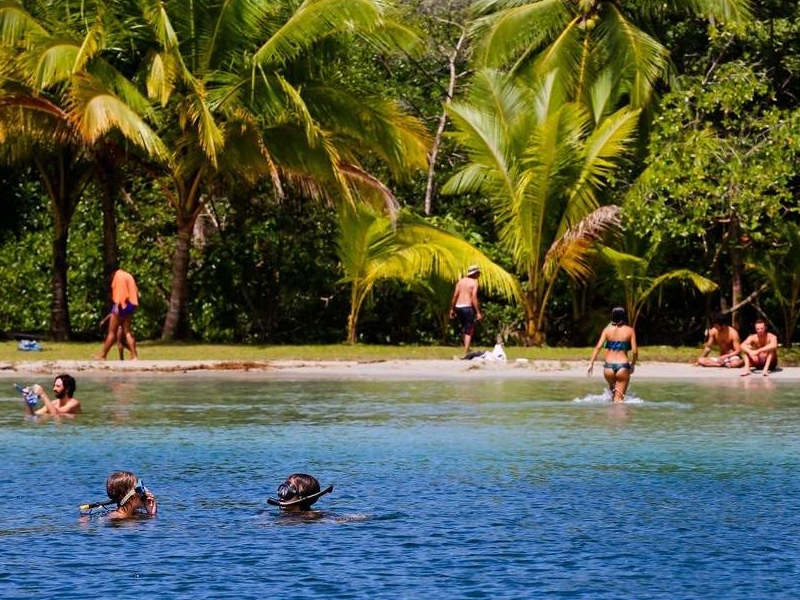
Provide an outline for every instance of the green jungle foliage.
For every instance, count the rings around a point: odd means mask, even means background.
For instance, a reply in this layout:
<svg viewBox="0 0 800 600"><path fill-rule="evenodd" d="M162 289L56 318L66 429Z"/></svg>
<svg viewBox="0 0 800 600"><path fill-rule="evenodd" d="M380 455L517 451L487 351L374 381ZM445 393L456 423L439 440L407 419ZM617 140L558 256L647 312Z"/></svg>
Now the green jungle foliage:
<svg viewBox="0 0 800 600"><path fill-rule="evenodd" d="M104 265L112 241L121 266L135 275L142 295L133 330L141 340L156 340L169 330L201 342L268 344L336 343L346 340L352 290L337 252L337 210L352 203L367 202L391 221L398 208L464 241L519 280L527 305L482 292L484 315L474 343L488 347L499 334L509 344L592 345L612 306L627 301L638 310L637 331L640 344L699 345L712 310L735 308L739 326L747 331L756 317L765 316L784 344L798 339L800 288L797 253L800 225L800 20L797 1L551 2L508 0L340 0L336 14L300 13L301 2L234 2L215 41L220 52L201 61L191 53L201 47L183 41L196 17L180 0L165 0L166 13L178 22L177 47L146 1L9 0L0 8L0 274L7 295L0 305L0 333L58 334L66 326L69 339L98 340L109 300ZM454 323L442 316L455 282L432 272L377 280L362 302L356 341L377 344L459 344ZM574 266L521 259L524 240L537 239L536 257L565 246L594 207L621 207L621 229L608 228L572 253ZM641 114L629 148L609 156L591 153L604 144L603 122L632 106ZM590 173L593 195L567 215L547 206L540 220L530 218L546 198L571 198L587 186L578 162L564 158L578 154L601 159ZM25 44L25 8L72 53L57 58ZM554 93L528 98L547 119L533 119L530 106L513 121L498 118L514 89L539 89L549 82ZM421 144L439 143L430 210L423 218L428 173L420 166ZM116 241L104 236L102 203L112 171ZM495 86L497 111L479 84L487 66L508 84ZM103 100L107 129L86 115ZM53 237L62 228L67 233L65 265ZM274 37L260 50L247 44L268 29ZM48 109L21 118L25 102ZM623 253L641 269L618 269ZM269 16L269 29L258 27L254 15ZM524 20L503 19L524 6ZM42 173L63 185L44 186ZM360 30L347 30L348 14ZM441 139L437 128L448 111Z"/></svg>

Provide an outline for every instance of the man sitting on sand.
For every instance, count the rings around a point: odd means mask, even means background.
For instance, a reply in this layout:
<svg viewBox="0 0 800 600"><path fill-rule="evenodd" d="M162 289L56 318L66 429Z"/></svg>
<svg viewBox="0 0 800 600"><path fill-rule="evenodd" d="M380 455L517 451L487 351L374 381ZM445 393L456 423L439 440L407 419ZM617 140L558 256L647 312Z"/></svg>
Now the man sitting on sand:
<svg viewBox="0 0 800 600"><path fill-rule="evenodd" d="M745 365L741 376L749 376L751 368L763 370L763 375L768 376L770 372L776 369L778 365L778 357L777 353L778 343L776 335L768 332L766 322L762 319L755 320L755 333L750 335L742 344L741 348L744 354Z"/></svg>
<svg viewBox="0 0 800 600"><path fill-rule="evenodd" d="M743 366L744 362L741 357L740 338L737 330L727 324L724 315L720 312L715 312L712 316L712 328L708 330L708 337L703 351L700 357L696 360L695 364L704 367L717 367L738 368ZM711 350L716 344L720 353L718 357L709 357Z"/></svg>

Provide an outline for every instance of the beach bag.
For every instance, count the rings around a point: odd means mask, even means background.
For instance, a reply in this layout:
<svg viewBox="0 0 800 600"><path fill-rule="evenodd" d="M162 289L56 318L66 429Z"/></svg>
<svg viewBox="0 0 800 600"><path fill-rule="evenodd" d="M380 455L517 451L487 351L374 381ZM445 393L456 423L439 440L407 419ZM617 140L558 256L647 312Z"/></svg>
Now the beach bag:
<svg viewBox="0 0 800 600"><path fill-rule="evenodd" d="M32 351L41 351L42 347L37 340L28 340L24 339L19 341L18 346L18 350L21 351L31 352Z"/></svg>

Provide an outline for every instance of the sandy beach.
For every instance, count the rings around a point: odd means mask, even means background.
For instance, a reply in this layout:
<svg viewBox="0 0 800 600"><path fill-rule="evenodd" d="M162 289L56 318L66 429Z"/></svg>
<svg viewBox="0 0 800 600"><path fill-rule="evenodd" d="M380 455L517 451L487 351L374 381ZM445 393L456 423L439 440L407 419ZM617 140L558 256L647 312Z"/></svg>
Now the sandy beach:
<svg viewBox="0 0 800 600"><path fill-rule="evenodd" d="M33 375L82 372L94 375L193 373L221 374L225 372L238 375L251 374L263 378L290 379L384 379L388 380L417 379L578 379L587 377L587 363L578 361L512 360L505 363L469 360L447 360L312 361L294 360L260 361L230 361L208 360L176 361L20 361L0 363L0 371L8 374ZM635 368L634 379L676 379L688 381L727 380L740 379L740 369L705 368L679 363L643 362ZM771 381L800 381L800 367L786 367L768 376ZM593 378L602 379L602 361L595 363ZM749 377L753 379L763 379L761 372L753 372Z"/></svg>

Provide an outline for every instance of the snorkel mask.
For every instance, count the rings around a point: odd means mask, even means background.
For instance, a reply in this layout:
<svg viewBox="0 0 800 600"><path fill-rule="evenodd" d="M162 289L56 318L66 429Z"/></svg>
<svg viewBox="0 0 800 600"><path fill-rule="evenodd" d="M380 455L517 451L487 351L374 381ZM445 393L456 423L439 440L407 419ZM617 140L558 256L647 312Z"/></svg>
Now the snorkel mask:
<svg viewBox="0 0 800 600"><path fill-rule="evenodd" d="M138 495L141 501L144 502L147 497L147 489L144 485L141 479L137 479L135 486L122 498L118 504L119 508L120 507L124 506L134 495Z"/></svg>

